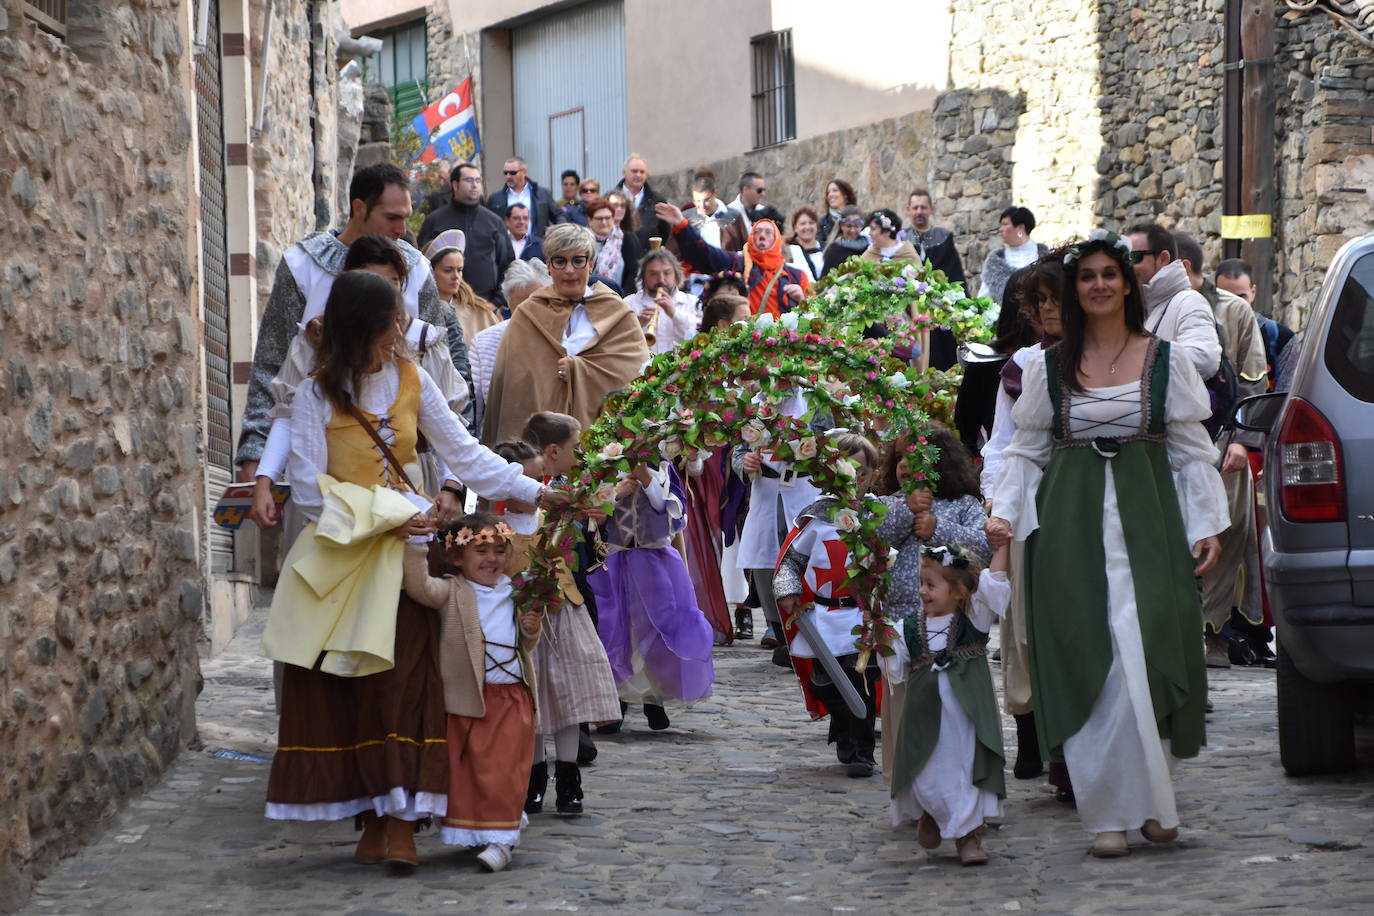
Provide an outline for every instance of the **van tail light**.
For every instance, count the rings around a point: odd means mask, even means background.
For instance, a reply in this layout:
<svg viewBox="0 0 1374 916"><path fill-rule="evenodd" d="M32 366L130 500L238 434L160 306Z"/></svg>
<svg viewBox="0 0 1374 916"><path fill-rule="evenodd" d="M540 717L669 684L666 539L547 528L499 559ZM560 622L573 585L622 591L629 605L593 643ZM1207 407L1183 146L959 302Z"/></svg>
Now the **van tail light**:
<svg viewBox="0 0 1374 916"><path fill-rule="evenodd" d="M1278 433L1278 453L1281 510L1285 518L1295 522L1342 522L1346 520L1346 502L1342 475L1340 443L1332 426L1313 406L1300 398L1291 396Z"/></svg>

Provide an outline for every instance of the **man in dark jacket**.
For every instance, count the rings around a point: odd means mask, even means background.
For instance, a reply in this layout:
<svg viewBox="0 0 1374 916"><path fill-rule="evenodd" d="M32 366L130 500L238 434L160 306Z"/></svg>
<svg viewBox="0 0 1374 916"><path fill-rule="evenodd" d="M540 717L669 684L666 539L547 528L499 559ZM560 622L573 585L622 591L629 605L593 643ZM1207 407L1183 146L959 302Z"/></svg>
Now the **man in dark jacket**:
<svg viewBox="0 0 1374 916"><path fill-rule="evenodd" d="M481 204L482 184L480 173L471 163L463 162L455 166L452 175L453 201L429 214L423 222L418 237L419 246L422 250L441 231L452 228L462 229L466 238L464 278L478 296L500 307L506 305L500 284L506 269L515 258L505 223L502 219Z"/></svg>
<svg viewBox="0 0 1374 916"><path fill-rule="evenodd" d="M908 214L910 219L909 227L898 235L899 239L911 242L923 262L929 260L934 268L943 271L950 282L966 283L966 279L962 263L951 232L947 229L933 225L933 200L928 190L916 189L909 196ZM957 361L957 344L951 332L937 328L931 333L929 364L938 369L949 369ZM974 291L966 290L966 294L972 296Z"/></svg>
<svg viewBox="0 0 1374 916"><path fill-rule="evenodd" d="M658 237L666 242L671 234L669 226L655 215L655 205L666 201L647 184L648 170L646 161L638 154L631 154L627 159L622 172L623 177L617 186L623 190L629 199L631 205L639 214L639 228L636 233L642 243L639 249L648 251L650 237Z"/></svg>
<svg viewBox="0 0 1374 916"><path fill-rule="evenodd" d="M485 205L504 220L511 206L522 203L529 211L532 224L531 232L536 236L543 237L551 225L563 221L562 213L554 208L549 192L528 179L527 164L517 156L504 162L505 187L492 194Z"/></svg>
<svg viewBox="0 0 1374 916"><path fill-rule="evenodd" d="M531 231L529 211L523 204L515 203L509 208L505 220L513 250L517 258L523 260L545 260L541 237L534 235Z"/></svg>

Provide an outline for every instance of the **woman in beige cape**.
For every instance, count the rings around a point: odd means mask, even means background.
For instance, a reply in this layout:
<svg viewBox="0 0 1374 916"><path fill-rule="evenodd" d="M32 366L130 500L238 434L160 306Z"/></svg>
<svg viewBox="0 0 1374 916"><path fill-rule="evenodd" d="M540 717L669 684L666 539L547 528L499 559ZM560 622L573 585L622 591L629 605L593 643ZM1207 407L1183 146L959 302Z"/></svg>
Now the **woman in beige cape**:
<svg viewBox="0 0 1374 916"><path fill-rule="evenodd" d="M574 224L559 224L545 236L545 248L553 284L532 294L513 315L496 357L482 430L482 441L492 443L519 437L529 415L544 410L570 414L586 427L595 421L604 398L637 377L650 355L640 323L622 299L600 284L587 286L595 253L595 240L588 229Z"/></svg>

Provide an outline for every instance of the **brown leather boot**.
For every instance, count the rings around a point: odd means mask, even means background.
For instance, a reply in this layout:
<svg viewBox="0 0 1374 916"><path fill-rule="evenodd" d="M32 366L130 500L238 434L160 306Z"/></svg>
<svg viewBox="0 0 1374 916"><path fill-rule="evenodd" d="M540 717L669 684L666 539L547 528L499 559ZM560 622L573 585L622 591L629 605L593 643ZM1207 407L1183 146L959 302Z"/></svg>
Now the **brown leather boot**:
<svg viewBox="0 0 1374 916"><path fill-rule="evenodd" d="M936 849L941 845L942 839L940 829L929 813L923 812L916 823L916 833L918 844L924 849Z"/></svg>
<svg viewBox="0 0 1374 916"><path fill-rule="evenodd" d="M981 841L982 828L978 828L956 840L956 849L961 863L966 866L987 864L988 856L983 848Z"/></svg>
<svg viewBox="0 0 1374 916"><path fill-rule="evenodd" d="M389 816L384 819L386 843L386 852L385 861L391 864L413 866L418 865L418 856L414 839L414 823Z"/></svg>
<svg viewBox="0 0 1374 916"><path fill-rule="evenodd" d="M361 864L377 864L385 860L387 848L386 834L383 825L383 820L370 810L360 815L363 826L362 834L358 842L355 854L355 861Z"/></svg>

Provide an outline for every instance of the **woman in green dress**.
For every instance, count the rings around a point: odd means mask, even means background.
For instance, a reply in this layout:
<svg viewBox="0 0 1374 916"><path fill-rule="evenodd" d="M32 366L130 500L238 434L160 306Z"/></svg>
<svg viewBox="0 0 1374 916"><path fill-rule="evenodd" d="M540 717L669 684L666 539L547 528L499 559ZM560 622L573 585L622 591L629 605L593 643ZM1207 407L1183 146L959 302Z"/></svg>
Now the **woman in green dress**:
<svg viewBox="0 0 1374 916"><path fill-rule="evenodd" d="M1139 829L1150 842L1173 841L1179 825L1170 774L1176 759L1195 756L1203 740L1206 692L1196 575L1212 567L1217 554L1216 534L1229 525L1224 492L1216 467L1217 453L1200 422L1211 413L1207 390L1188 358L1143 330L1144 308L1125 240L1098 229L1067 254L1062 343L1032 356L1025 367L1024 392L1012 413L1017 429L1000 469L987 531L991 547L1012 538L1025 541L1028 645L1040 743L1054 759L1067 761L1084 826L1094 835L1092 854L1108 858L1129 853L1126 831Z"/></svg>

